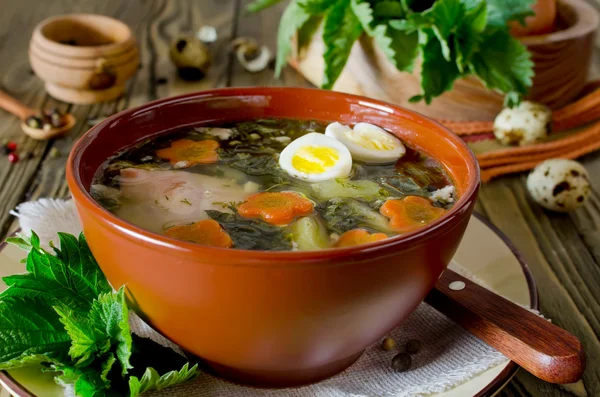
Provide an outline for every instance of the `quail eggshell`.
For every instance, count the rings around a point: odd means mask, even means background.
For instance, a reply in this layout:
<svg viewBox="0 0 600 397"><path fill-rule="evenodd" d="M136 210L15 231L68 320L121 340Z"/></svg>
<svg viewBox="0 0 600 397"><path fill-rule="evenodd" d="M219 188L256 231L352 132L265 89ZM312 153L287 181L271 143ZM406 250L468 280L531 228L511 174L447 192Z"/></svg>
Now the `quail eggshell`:
<svg viewBox="0 0 600 397"><path fill-rule="evenodd" d="M538 142L546 138L551 128L552 113L550 109L544 105L538 103L527 101L522 101L519 106L512 108L505 108L499 113L494 122L494 134L497 140L506 145L525 145Z"/></svg>
<svg viewBox="0 0 600 397"><path fill-rule="evenodd" d="M573 210L581 206L588 198L591 192L591 186L589 180L589 175L585 168L579 163L573 160L561 159L550 159L538 165L529 175L527 179L527 187L532 197L537 203L546 208L554 211L565 212Z"/></svg>

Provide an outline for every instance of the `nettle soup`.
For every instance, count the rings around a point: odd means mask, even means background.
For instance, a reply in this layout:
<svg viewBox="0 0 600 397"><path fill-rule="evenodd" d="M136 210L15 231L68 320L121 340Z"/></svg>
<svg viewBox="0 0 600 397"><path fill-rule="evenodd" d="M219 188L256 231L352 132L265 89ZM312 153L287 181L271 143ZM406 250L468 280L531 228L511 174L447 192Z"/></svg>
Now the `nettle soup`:
<svg viewBox="0 0 600 397"><path fill-rule="evenodd" d="M397 235L412 232L437 219L452 207L457 198L453 183L438 161L406 145L393 135L373 124L359 123L353 126L302 120L266 119L182 131L153 138L117 154L100 168L91 187L91 194L100 204L117 216L139 227L177 239L209 246L255 250L314 250L349 246L378 241Z"/></svg>

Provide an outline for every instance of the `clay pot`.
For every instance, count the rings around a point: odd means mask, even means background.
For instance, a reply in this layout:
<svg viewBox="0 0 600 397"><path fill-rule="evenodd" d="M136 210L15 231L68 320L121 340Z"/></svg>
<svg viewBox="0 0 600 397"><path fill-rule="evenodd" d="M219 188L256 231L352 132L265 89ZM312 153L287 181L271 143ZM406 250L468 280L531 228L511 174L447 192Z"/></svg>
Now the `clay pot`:
<svg viewBox="0 0 600 397"><path fill-rule="evenodd" d="M503 96L486 88L474 76L457 80L452 91L444 93L428 105L423 102L411 103L407 100L420 92L420 68L416 68L413 74L398 71L368 37L364 37L354 47L344 70L333 88L338 91L367 96L397 104L431 117L455 120L493 120L503 107ZM536 73L529 99L540 102L554 109L569 103L579 94L587 82L593 54L596 32L600 25L597 11L583 0L559 0L557 5L556 30L549 34L523 37L519 38L532 54ZM316 33L304 51L291 62L314 85L320 85L324 68L322 57L324 48L320 33Z"/></svg>
<svg viewBox="0 0 600 397"><path fill-rule="evenodd" d="M201 358L208 368L223 377L244 383L277 386L285 386L309 383L334 375L353 363L365 349L403 321L424 299L454 255L469 221L479 186L479 172L476 160L464 142L444 127L418 114L383 102L345 94L313 89L273 87L220 89L164 99L116 114L95 126L76 143L68 159L67 180L81 220L85 236L96 259L113 287L125 285L130 305L158 331L187 351ZM217 248L188 243L150 232L121 220L95 202L89 193L95 171L115 152L156 135L177 129L255 119L280 117L349 123L368 122L383 126L409 144L437 158L455 180L460 199L443 217L415 232L364 245L316 251L276 252Z"/></svg>
<svg viewBox="0 0 600 397"><path fill-rule="evenodd" d="M85 14L72 14L49 18L40 23L35 29L29 46L29 60L34 71L45 83L46 89L50 95L65 102L85 104L111 100L118 97L125 91L125 82L136 73L139 65L139 56L135 39L130 28L122 22L106 16Z"/></svg>

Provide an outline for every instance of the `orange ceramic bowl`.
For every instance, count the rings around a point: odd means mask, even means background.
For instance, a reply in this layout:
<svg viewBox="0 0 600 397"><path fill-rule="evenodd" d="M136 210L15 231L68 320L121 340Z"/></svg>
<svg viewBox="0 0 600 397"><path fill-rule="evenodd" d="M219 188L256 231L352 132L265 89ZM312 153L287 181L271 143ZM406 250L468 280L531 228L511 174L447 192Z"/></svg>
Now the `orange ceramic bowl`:
<svg viewBox="0 0 600 397"><path fill-rule="evenodd" d="M479 171L476 159L461 139L440 125L416 113L382 102L346 94L313 89L256 87L220 89L159 100L115 115L95 126L77 142L68 159L67 179L90 247L104 273L115 289L125 284L130 306L163 335L198 357L218 375L244 383L277 386L311 383L335 374L352 364L366 347L377 341L406 318L422 302L455 253L471 216L479 185ZM95 171L115 152L155 135L191 126L246 120L256 118L289 118L337 121L344 123L369 122L386 128L407 143L437 158L455 180L460 197L454 207L438 220L415 232L362 246L307 252L265 252L207 247L179 241L143 230L116 217L96 203L88 193Z"/></svg>

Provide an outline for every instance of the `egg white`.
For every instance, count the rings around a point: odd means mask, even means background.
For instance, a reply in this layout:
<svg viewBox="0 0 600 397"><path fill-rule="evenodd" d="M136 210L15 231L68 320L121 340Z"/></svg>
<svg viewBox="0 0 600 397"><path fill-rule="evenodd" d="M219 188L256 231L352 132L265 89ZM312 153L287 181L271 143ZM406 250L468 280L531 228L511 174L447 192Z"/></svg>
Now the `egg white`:
<svg viewBox="0 0 600 397"><path fill-rule="evenodd" d="M328 125L324 135L334 138L344 144L349 150L353 159L370 164L382 164L395 162L405 154L406 150L404 146L400 140L380 127L369 123L358 123L352 128L337 122Z"/></svg>
<svg viewBox="0 0 600 397"><path fill-rule="evenodd" d="M352 166L352 157L347 147L337 140L319 133L309 133L293 141L280 153L279 160L280 167L293 177L310 182L319 182L341 177L346 177L350 174ZM303 172L295 168L293 164L294 156L301 150L310 146L329 148L335 150L339 158L333 166L321 173L315 172L316 173Z"/></svg>

